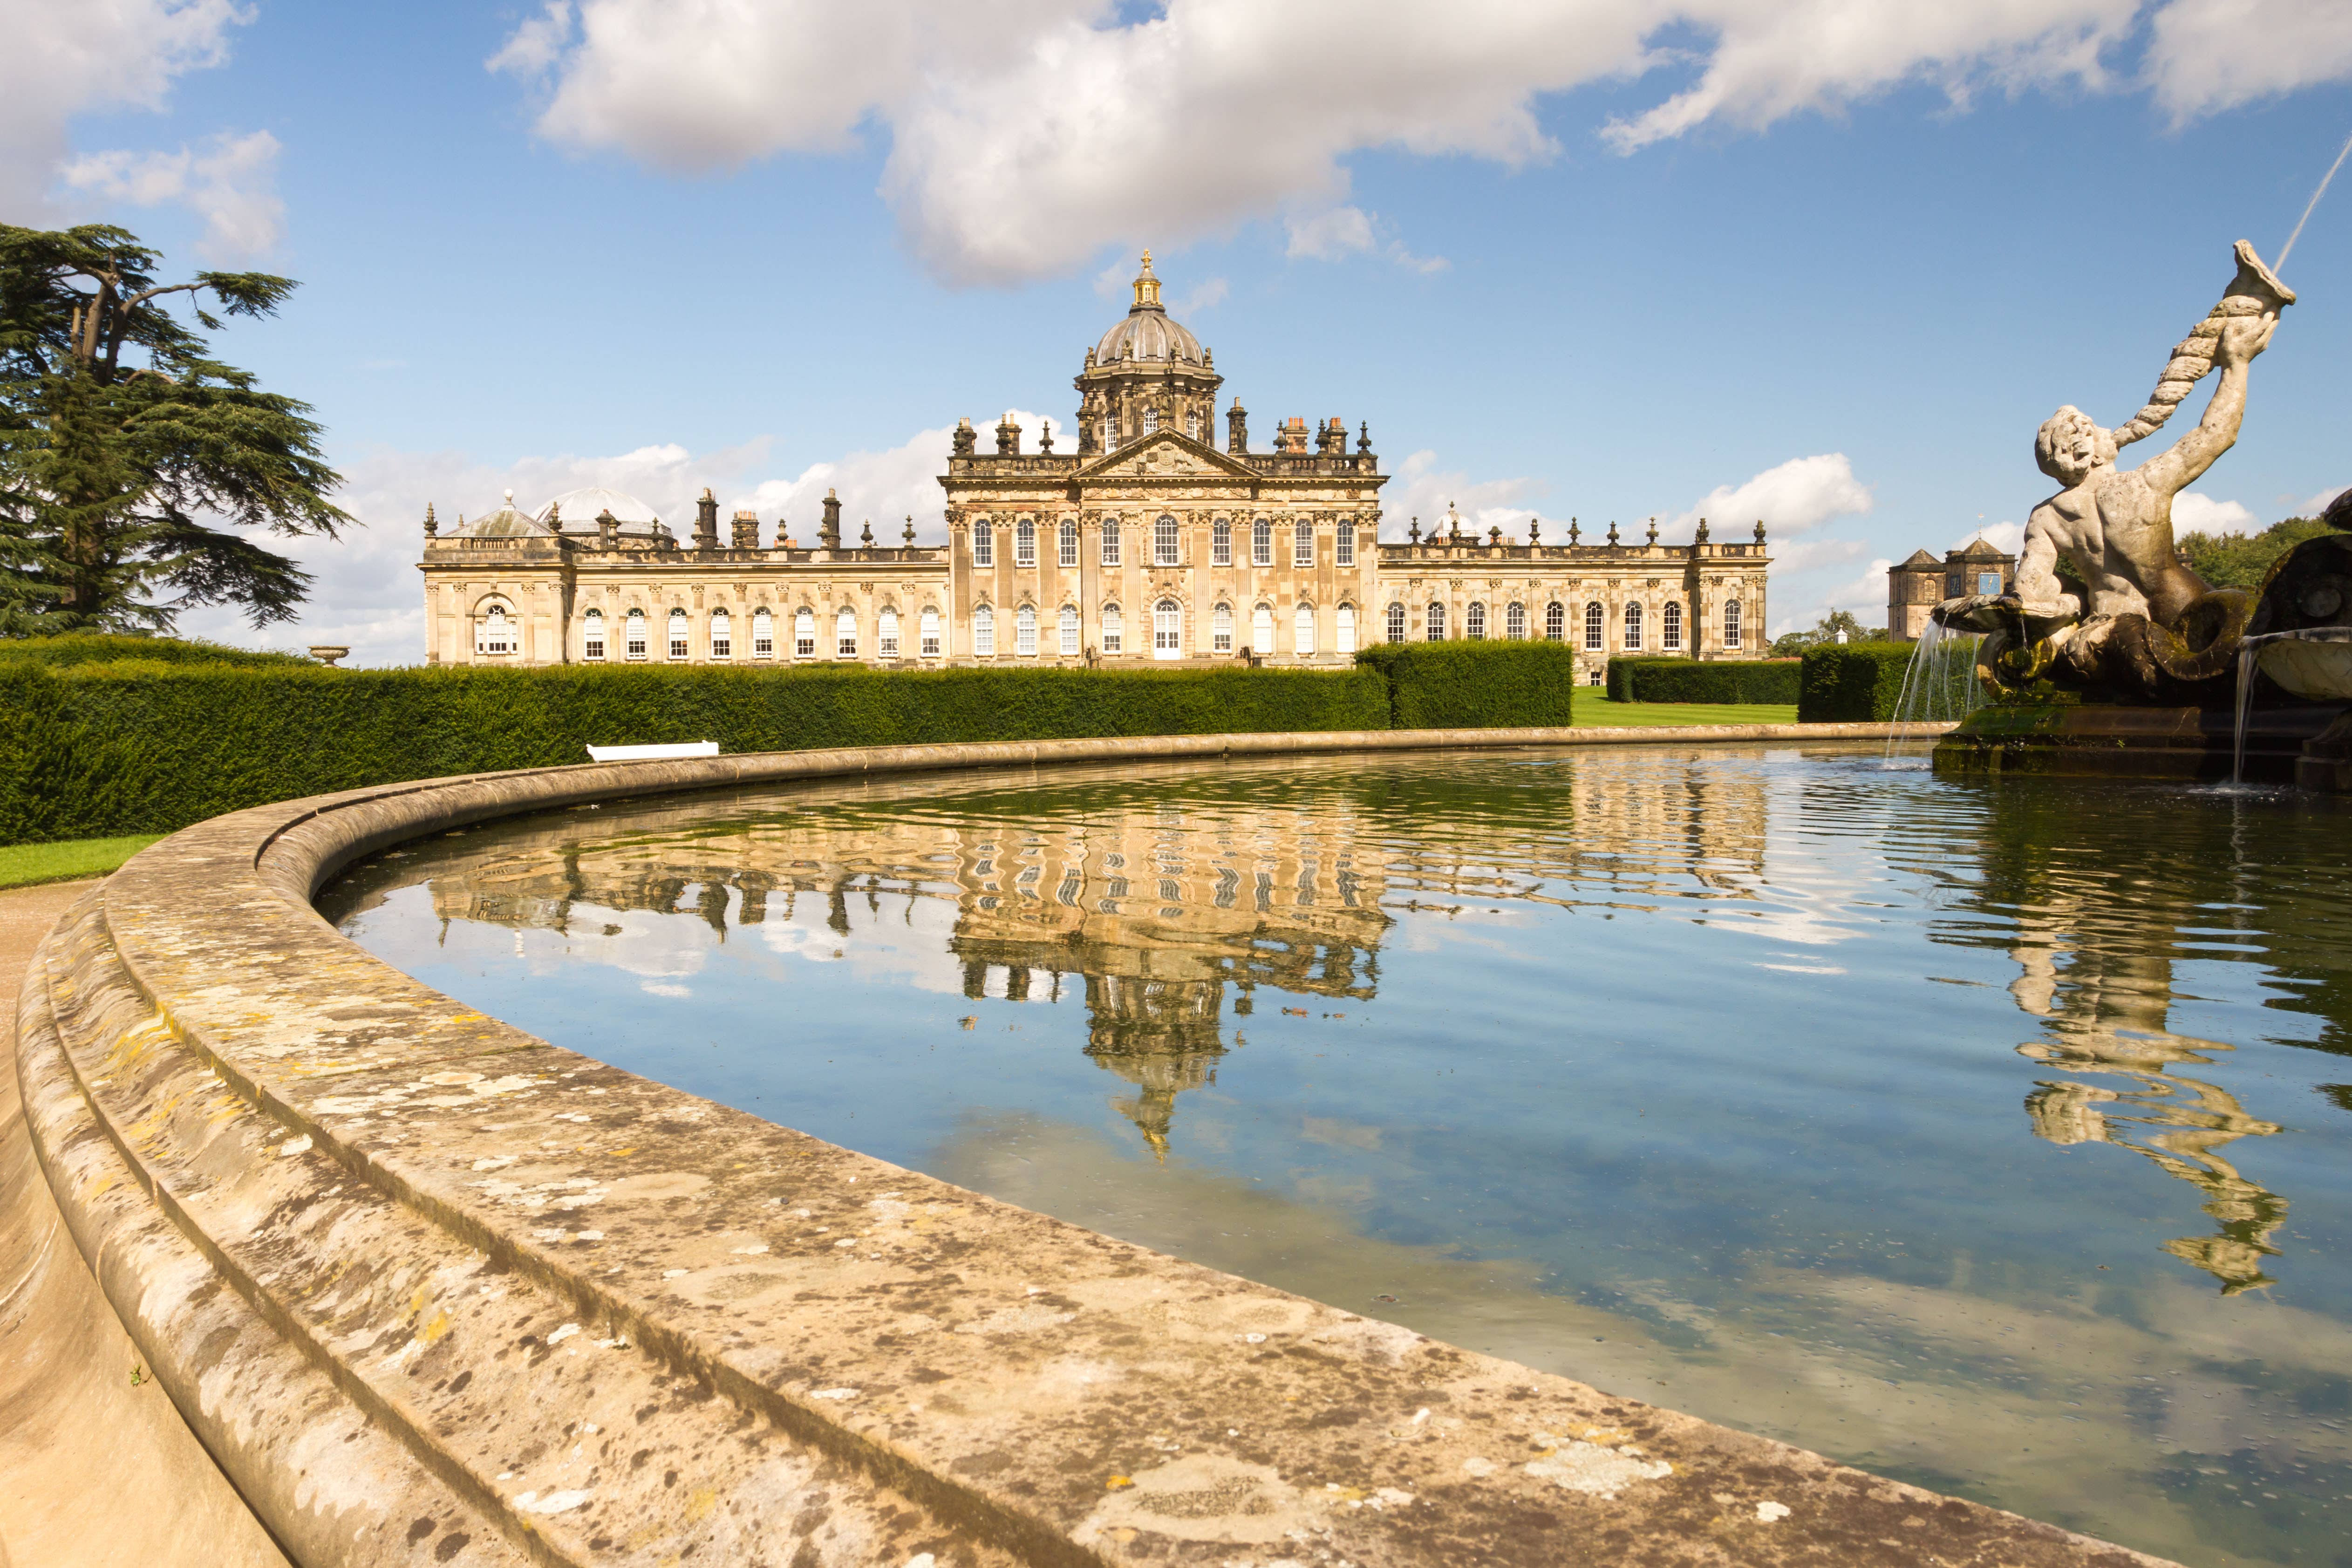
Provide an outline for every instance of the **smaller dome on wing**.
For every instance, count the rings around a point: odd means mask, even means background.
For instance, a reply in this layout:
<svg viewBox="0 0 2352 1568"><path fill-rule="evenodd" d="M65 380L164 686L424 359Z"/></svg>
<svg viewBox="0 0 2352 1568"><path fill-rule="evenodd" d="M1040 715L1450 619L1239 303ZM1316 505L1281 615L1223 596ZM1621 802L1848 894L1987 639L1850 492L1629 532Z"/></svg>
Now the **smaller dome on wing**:
<svg viewBox="0 0 2352 1568"><path fill-rule="evenodd" d="M648 534L655 531L661 520L649 505L632 495L604 487L591 486L573 489L553 499L536 517L542 529L558 526L566 534L595 534L599 512L609 510L625 534Z"/></svg>
<svg viewBox="0 0 2352 1568"><path fill-rule="evenodd" d="M481 539L549 537L551 531L531 515L517 510L512 490L507 490L500 507L467 523L461 531L463 536Z"/></svg>

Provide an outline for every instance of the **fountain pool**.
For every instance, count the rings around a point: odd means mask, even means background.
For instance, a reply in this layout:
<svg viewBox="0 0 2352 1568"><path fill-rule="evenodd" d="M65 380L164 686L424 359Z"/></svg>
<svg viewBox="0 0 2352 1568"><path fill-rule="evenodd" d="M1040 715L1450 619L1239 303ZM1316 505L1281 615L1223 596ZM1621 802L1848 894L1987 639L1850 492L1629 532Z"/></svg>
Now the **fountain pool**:
<svg viewBox="0 0 2352 1568"><path fill-rule="evenodd" d="M578 1051L904 1164L1174 1254L1896 1476L2199 1564L2352 1562L2352 840L2342 805L2312 797L2054 778L1948 778L1883 766L1875 747L1573 749L999 772L628 802L508 820L400 847L349 869L319 900L331 920L375 954L457 998Z"/></svg>

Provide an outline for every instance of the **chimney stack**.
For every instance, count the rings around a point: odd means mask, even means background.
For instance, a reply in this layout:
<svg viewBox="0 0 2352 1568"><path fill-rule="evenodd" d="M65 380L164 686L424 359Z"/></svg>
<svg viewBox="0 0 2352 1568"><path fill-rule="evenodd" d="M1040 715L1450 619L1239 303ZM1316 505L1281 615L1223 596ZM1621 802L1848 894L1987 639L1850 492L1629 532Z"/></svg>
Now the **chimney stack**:
<svg viewBox="0 0 2352 1568"><path fill-rule="evenodd" d="M733 514L731 531L731 547L737 550L756 550L759 546L758 541L759 522L756 512L749 510L741 510Z"/></svg>
<svg viewBox="0 0 2352 1568"><path fill-rule="evenodd" d="M719 547L717 517L718 504L711 489L707 486L698 502L695 530L695 546L697 550L715 550Z"/></svg>
<svg viewBox="0 0 2352 1568"><path fill-rule="evenodd" d="M834 489L829 489L823 505L823 514L819 533L819 547L828 551L838 551L841 547L841 505Z"/></svg>

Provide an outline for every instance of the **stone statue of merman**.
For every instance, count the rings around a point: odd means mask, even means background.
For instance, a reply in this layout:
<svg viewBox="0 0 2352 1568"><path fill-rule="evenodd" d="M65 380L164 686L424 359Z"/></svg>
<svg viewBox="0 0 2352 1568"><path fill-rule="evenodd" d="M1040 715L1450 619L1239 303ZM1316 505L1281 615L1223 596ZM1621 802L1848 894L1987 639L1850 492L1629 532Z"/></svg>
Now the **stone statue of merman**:
<svg viewBox="0 0 2352 1568"><path fill-rule="evenodd" d="M2041 426L2034 444L2037 467L2065 488L2033 508L2011 594L1961 596L1939 604L1934 615L1947 627L1991 634L1979 656L1980 670L1997 685L2014 688L2045 677L2061 686L2100 689L2126 700L2160 700L2226 672L2254 602L2238 590L2213 590L2178 560L2171 515L2172 498L2200 477L2235 441L2243 416L2251 362L2268 345L2283 308L2296 298L2241 239L2235 247L2238 273L2214 310L2176 349L2149 403L2135 418L2111 433L2072 405L2061 408ZM2221 374L2200 424L2165 452L2129 470L2116 467L2119 448L2159 428L2198 378L2217 366ZM2080 576L2080 590L2068 586L2056 572L2062 555Z"/></svg>

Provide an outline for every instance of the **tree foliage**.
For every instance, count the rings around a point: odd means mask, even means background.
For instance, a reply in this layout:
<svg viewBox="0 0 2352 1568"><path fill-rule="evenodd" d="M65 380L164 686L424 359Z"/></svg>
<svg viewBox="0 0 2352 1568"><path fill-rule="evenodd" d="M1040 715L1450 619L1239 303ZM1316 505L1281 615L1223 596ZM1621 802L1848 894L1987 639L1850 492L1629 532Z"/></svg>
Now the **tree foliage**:
<svg viewBox="0 0 2352 1568"><path fill-rule="evenodd" d="M1789 632L1773 640L1769 650L1770 656L1777 658L1801 657L1807 648L1836 644L1842 631L1847 643L1881 642L1888 636L1885 626L1865 627L1853 613L1833 609L1811 629Z"/></svg>
<svg viewBox="0 0 2352 1568"><path fill-rule="evenodd" d="M2271 565L2294 545L2332 531L2318 519L2290 518L2252 534L2209 534L2197 531L2179 536L2176 546L2188 565L2210 587L2258 588Z"/></svg>
<svg viewBox="0 0 2352 1568"><path fill-rule="evenodd" d="M258 389L253 374L213 357L209 338L231 317L271 316L298 285L273 274L198 271L188 282L159 282L160 255L126 230L104 224L46 232L0 224L0 635L169 629L179 611L199 605L239 605L256 626L293 618L310 577L248 534L332 536L352 519L325 498L341 483L317 446L320 430L304 402Z"/></svg>

